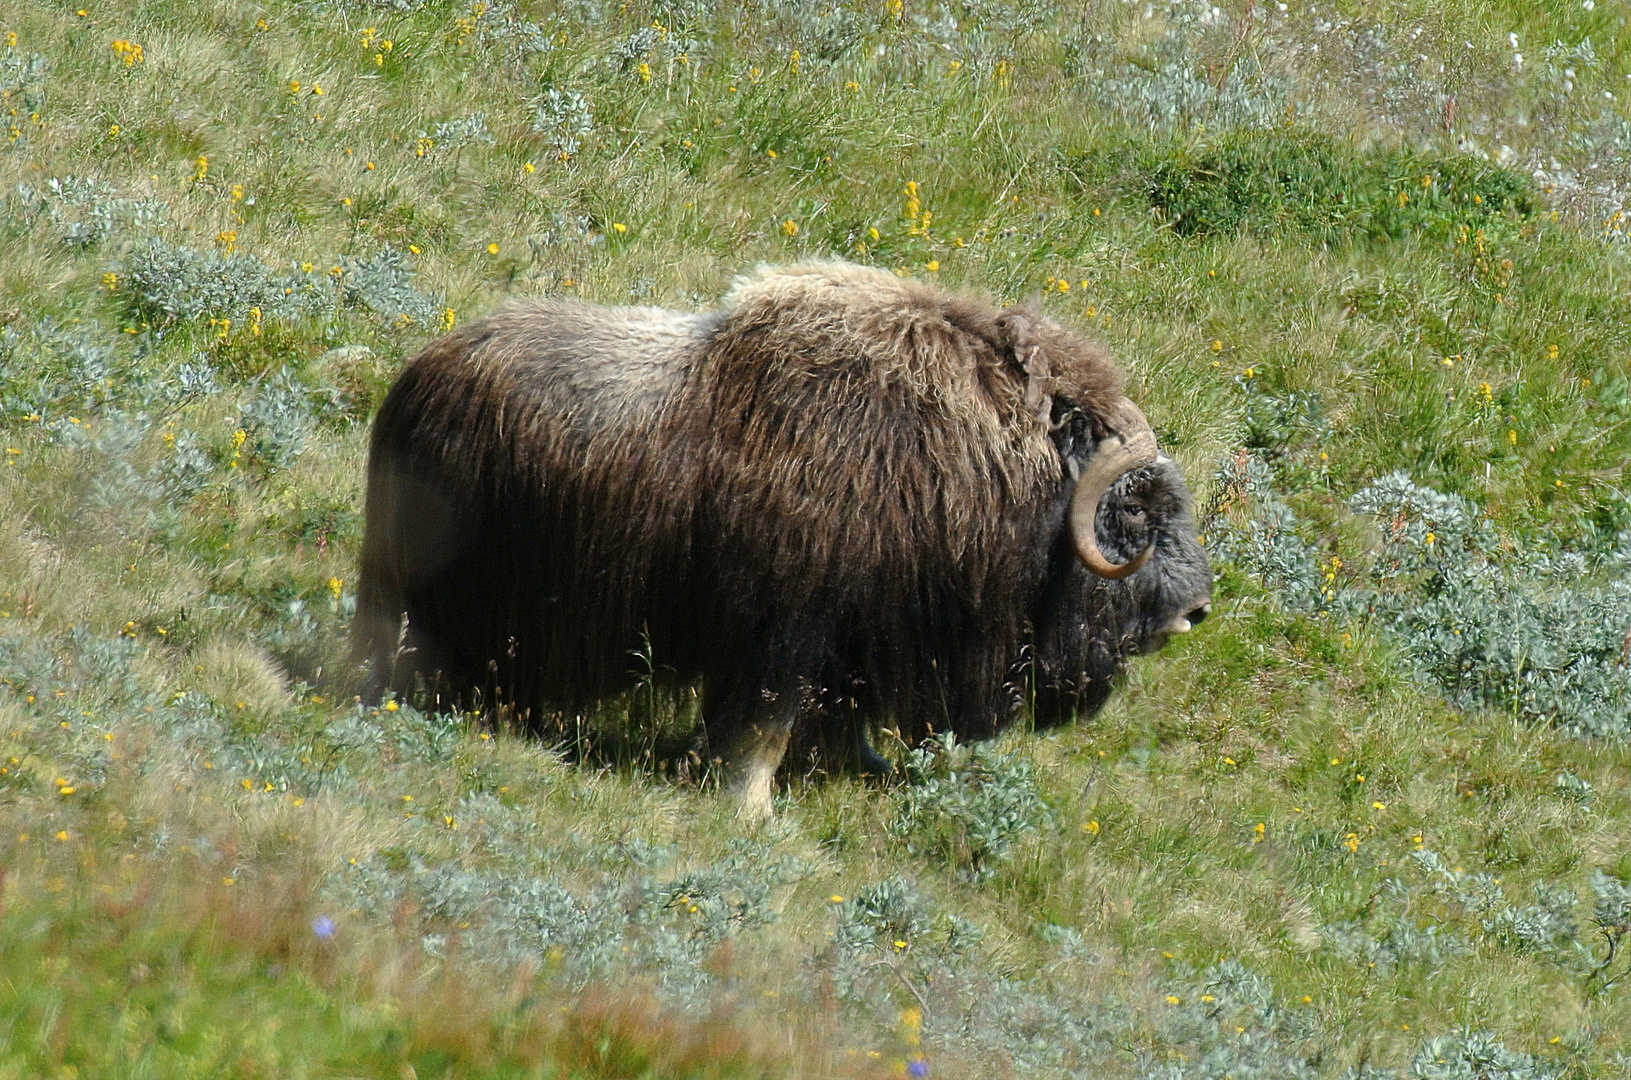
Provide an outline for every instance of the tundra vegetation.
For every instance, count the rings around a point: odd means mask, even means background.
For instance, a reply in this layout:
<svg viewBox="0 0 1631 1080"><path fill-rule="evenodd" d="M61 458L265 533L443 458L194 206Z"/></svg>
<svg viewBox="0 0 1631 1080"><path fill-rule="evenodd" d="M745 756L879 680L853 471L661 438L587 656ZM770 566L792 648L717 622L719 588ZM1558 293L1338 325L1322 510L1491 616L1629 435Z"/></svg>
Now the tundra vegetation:
<svg viewBox="0 0 1631 1080"><path fill-rule="evenodd" d="M1055 3L491 2L12 3L0 15L0 1075L577 1076L1612 1077L1631 1069L1631 513L1623 488L1631 438L1631 217L1631 38L1621 4L1584 2ZM1044 311L1110 345L1138 402L1195 487L1218 576L1212 618L1159 655L1134 660L1121 692L1091 722L979 744L946 740L896 752L904 781L888 790L843 777L792 784L769 825L745 831L675 737L694 717L641 690L572 725L570 755L471 717L352 702L344 657L357 562L366 425L395 371L425 340L517 293L705 309L752 263L831 253L1011 301L1040 293Z"/></svg>

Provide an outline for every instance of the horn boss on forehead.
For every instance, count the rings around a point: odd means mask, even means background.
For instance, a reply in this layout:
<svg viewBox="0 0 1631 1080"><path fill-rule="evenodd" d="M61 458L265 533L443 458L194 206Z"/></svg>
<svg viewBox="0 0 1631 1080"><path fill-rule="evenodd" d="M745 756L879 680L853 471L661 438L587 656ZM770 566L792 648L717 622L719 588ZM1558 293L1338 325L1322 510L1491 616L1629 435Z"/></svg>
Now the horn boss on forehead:
<svg viewBox="0 0 1631 1080"><path fill-rule="evenodd" d="M424 695L429 704L501 710L544 735L630 685L631 652L645 654L671 691L699 690L707 743L747 813L767 813L775 772L791 740L837 766L884 768L865 737L872 722L889 719L909 742L947 727L964 738L991 735L1016 713L1026 679L1064 688L1108 685L1128 655L1159 646L1177 618L1204 605L1211 585L1176 468L1155 463L1155 438L1102 351L1028 307L1006 308L845 262L764 268L739 280L720 311L702 314L557 301L516 302L430 345L405 368L376 417L370 448L365 538L353 643L375 690ZM1174 499L1150 498L1136 535L1102 531L1129 471ZM1090 419L1096 442L1067 447L1049 417L1063 407ZM1102 544L1137 555L1111 563Z"/></svg>

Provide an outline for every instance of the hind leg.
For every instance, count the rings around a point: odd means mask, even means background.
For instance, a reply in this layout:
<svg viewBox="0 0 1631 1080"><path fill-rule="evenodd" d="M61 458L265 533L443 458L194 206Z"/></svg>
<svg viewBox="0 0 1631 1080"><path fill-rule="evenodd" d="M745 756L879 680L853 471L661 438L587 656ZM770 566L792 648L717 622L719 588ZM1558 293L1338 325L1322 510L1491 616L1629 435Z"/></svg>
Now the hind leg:
<svg viewBox="0 0 1631 1080"><path fill-rule="evenodd" d="M845 694L827 703L823 718L824 749L829 758L830 766L867 778L887 779L895 775L894 765L876 750L871 741L871 718L879 712L864 699L864 688L857 688L853 696Z"/></svg>
<svg viewBox="0 0 1631 1080"><path fill-rule="evenodd" d="M869 726L863 718L856 716L853 734L854 742L852 752L851 765L860 776L887 779L896 776L896 768L890 760L882 756L871 744Z"/></svg>

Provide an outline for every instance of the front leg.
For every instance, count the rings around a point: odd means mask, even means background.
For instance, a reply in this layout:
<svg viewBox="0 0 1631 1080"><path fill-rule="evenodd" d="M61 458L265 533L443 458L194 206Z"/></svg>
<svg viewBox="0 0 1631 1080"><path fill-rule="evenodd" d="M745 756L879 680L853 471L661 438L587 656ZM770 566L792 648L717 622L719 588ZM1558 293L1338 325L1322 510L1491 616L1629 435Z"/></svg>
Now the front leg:
<svg viewBox="0 0 1631 1080"><path fill-rule="evenodd" d="M727 750L724 761L725 787L738 804L738 817L751 822L762 821L774 816L773 806L774 780L786 750L795 717L785 712L778 712L775 716L748 722Z"/></svg>
<svg viewBox="0 0 1631 1080"><path fill-rule="evenodd" d="M722 763L723 787L737 803L739 818L755 823L774 816L772 801L775 780L804 701L804 694L798 682L776 689L760 688L723 695L714 709L703 714L712 739L716 732L723 745Z"/></svg>

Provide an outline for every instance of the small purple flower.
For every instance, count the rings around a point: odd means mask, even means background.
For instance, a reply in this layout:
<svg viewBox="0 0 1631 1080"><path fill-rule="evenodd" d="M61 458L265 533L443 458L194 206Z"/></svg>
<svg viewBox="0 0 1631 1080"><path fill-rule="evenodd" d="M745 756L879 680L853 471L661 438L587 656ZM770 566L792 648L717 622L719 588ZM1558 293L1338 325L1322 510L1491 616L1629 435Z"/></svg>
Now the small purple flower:
<svg viewBox="0 0 1631 1080"><path fill-rule="evenodd" d="M335 934L335 925L332 919L326 915L319 915L312 923L312 933L321 940L330 940Z"/></svg>
<svg viewBox="0 0 1631 1080"><path fill-rule="evenodd" d="M917 1057L907 1063L907 1072L909 1076L916 1078L922 1078L928 1076L929 1072L929 1065L927 1059L923 1057Z"/></svg>

